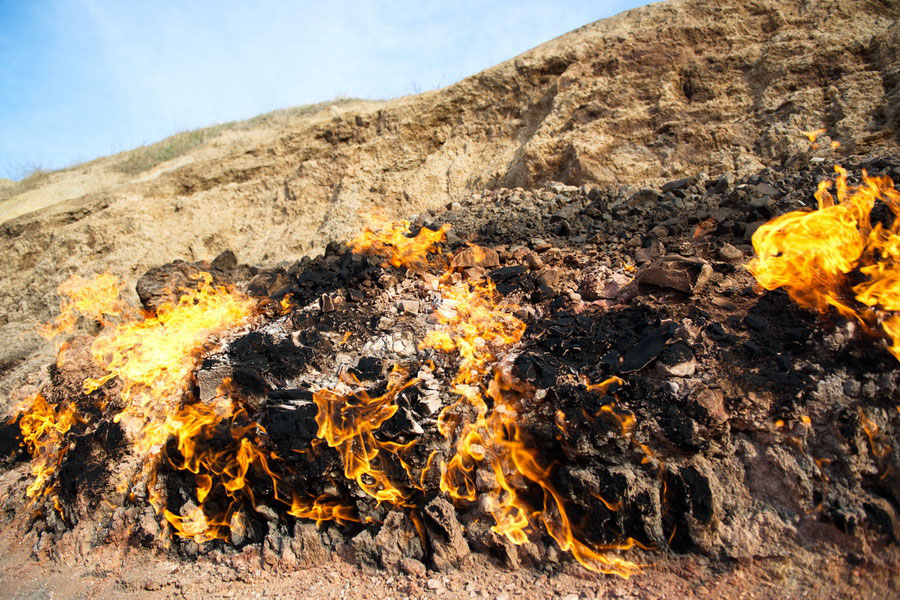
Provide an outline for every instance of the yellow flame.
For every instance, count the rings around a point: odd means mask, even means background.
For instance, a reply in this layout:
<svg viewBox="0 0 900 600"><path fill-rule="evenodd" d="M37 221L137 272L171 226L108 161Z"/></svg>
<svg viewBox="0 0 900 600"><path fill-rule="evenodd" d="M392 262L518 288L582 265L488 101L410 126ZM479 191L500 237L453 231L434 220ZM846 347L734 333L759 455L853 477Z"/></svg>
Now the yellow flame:
<svg viewBox="0 0 900 600"><path fill-rule="evenodd" d="M20 414L19 427L23 437L22 444L33 458L31 468L34 479L25 491L28 498L37 498L52 493L56 486L49 483L68 450L68 444L64 437L74 424L83 420L72 403L67 403L56 406L50 405L42 395L38 393L22 401L16 409L11 422Z"/></svg>
<svg viewBox="0 0 900 600"><path fill-rule="evenodd" d="M892 341L890 351L900 360L900 316L892 313L900 310L900 217L900 194L889 177L870 177L863 170L863 185L848 186L846 169L836 166L835 195L830 192L832 182L822 182L815 195L819 209L808 212L796 211L777 217L759 228L751 238L756 254L747 267L762 287L771 290L782 287L799 306L825 313L832 306L846 318L855 319L869 331L880 331ZM878 201L885 203L895 217L888 228L879 223L872 226L870 214ZM863 281L853 286L851 274L857 272L864 276Z"/></svg>
<svg viewBox="0 0 900 600"><path fill-rule="evenodd" d="M377 211L368 216L368 226L351 241L350 246L354 252L362 254L374 254L382 256L387 259L383 266L390 265L412 269L419 269L427 265L427 255L438 252L435 245L445 239L445 232L449 229L449 225L445 225L435 231L423 227L415 236L411 236L409 220L393 221L386 217L383 212Z"/></svg>
<svg viewBox="0 0 900 600"><path fill-rule="evenodd" d="M413 384L415 380L406 381L406 372L396 366L389 377L388 388L383 395L373 398L352 375L343 374L344 383L361 389L345 394L324 388L314 393L313 399L318 409L315 419L318 426L317 436L340 453L346 478L356 481L364 492L379 501L402 506L409 495L391 480L382 461L384 455L399 457L413 444L401 444L378 440L374 434L399 408L395 402L396 398L401 391ZM409 469L403 464L409 474Z"/></svg>
<svg viewBox="0 0 900 600"><path fill-rule="evenodd" d="M38 328L38 333L48 339L64 333L70 333L74 328L79 314L107 325L111 317L122 317L133 313L126 304L118 298L123 285L117 278L109 273L102 273L88 280L74 275L61 284L57 290L62 297L60 304L60 314L52 321Z"/></svg>
<svg viewBox="0 0 900 600"><path fill-rule="evenodd" d="M824 128L820 128L812 130L802 132L806 136L810 143L815 143L818 137L826 133L828 131Z"/></svg>
<svg viewBox="0 0 900 600"><path fill-rule="evenodd" d="M167 424L167 420L180 403L192 379L192 373L201 354L210 349L209 339L243 323L253 314L255 302L222 286L213 286L210 274L200 273L197 290L186 290L177 303L165 303L158 308L156 314L145 319L123 323L100 335L93 343L91 350L94 361L106 373L102 376L85 380L84 393L92 393L111 379L118 378L123 385L119 394L125 408L114 419L121 423L132 442L142 454L155 455L171 434L177 433L177 428Z"/></svg>

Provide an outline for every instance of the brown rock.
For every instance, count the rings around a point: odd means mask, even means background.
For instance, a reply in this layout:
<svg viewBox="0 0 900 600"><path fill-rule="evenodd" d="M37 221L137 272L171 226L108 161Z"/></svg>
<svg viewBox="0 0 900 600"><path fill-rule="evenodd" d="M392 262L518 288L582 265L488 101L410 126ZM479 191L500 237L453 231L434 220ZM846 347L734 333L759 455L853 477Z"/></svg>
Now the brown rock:
<svg viewBox="0 0 900 600"><path fill-rule="evenodd" d="M538 270L542 268L544 264L541 258L534 252L530 252L524 256L524 260L528 267L532 270Z"/></svg>
<svg viewBox="0 0 900 600"><path fill-rule="evenodd" d="M548 267L543 269L537 273L535 278L538 284L553 288L559 283L560 277L560 273L557 269Z"/></svg>
<svg viewBox="0 0 900 600"><path fill-rule="evenodd" d="M716 424L720 424L724 422L728 419L728 414L724 406L724 395L721 390L710 388L701 388L694 392L691 397L693 401L703 408L707 413L710 419Z"/></svg>
<svg viewBox="0 0 900 600"><path fill-rule="evenodd" d="M456 254L451 261L451 267L459 269L464 269L477 266L488 269L500 266L499 256L496 250L489 248L485 248L475 245L471 245Z"/></svg>
<svg viewBox="0 0 900 600"><path fill-rule="evenodd" d="M656 260L640 269L635 277L635 282L639 285L653 285L673 289L691 294L701 289L709 280L713 272L712 268L704 259L676 256L667 256Z"/></svg>
<svg viewBox="0 0 900 600"><path fill-rule="evenodd" d="M424 507L424 512L426 517L425 524L430 537L433 551L432 560L435 568L439 570L447 570L459 566L462 560L469 555L470 550L465 538L462 527L457 520L455 508L446 500L441 497L436 497Z"/></svg>
<svg viewBox="0 0 900 600"><path fill-rule="evenodd" d="M424 553L419 536L412 523L403 512L391 511L386 517L378 533L374 538L374 548L382 567L393 572L398 572L401 568L401 558L412 558L418 560L424 559Z"/></svg>
<svg viewBox="0 0 900 600"><path fill-rule="evenodd" d="M732 245L725 242L719 250L719 255L722 260L733 263L739 262L745 258L743 252Z"/></svg>
<svg viewBox="0 0 900 600"><path fill-rule="evenodd" d="M290 545L292 551L296 557L298 562L302 566L313 566L324 562L328 559L328 554L321 541L318 529L312 523L304 523L297 521L294 526L293 535Z"/></svg>

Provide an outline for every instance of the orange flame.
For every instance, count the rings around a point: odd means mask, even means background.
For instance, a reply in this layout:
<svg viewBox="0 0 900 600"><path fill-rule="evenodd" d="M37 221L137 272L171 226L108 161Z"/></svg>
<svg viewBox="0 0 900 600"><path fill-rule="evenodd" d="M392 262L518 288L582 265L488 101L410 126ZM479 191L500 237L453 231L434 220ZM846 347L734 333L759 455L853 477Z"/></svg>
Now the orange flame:
<svg viewBox="0 0 900 600"><path fill-rule="evenodd" d="M431 230L423 227L415 236L411 236L409 220L392 221L379 210L368 216L369 225L350 242L350 246L354 252L362 254L373 254L386 257L387 261L382 266L390 265L412 269L421 269L427 265L427 255L438 252L434 245L445 239L445 232L449 229L449 225L444 225L436 231Z"/></svg>
<svg viewBox="0 0 900 600"><path fill-rule="evenodd" d="M91 279L86 279L73 275L59 286L58 292L63 298L60 303L60 314L51 322L39 327L38 333L49 340L58 335L73 331L79 314L105 324L109 323L111 317L122 317L131 313L127 305L118 298L123 284L115 277L109 273L96 275Z"/></svg>
<svg viewBox="0 0 900 600"><path fill-rule="evenodd" d="M78 413L74 404L68 403L52 407L42 395L38 393L22 401L16 409L15 414L20 414L19 427L23 437L22 444L32 457L32 474L34 480L25 491L28 498L37 498L52 493L56 486L49 483L68 450L68 442L63 438L75 423L84 421ZM15 421L15 415L10 421Z"/></svg>
<svg viewBox="0 0 900 600"><path fill-rule="evenodd" d="M870 177L863 170L863 185L848 186L846 170L836 166L836 199L830 192L831 182L821 182L815 196L819 205L818 210L807 212L795 211L778 217L760 227L753 235L752 241L756 254L747 267L762 287L771 291L782 286L799 306L823 313L833 306L844 317L856 320L871 332L880 329L892 342L890 352L900 360L900 316L891 313L900 310L900 217L900 194L889 177ZM888 228L879 223L872 225L870 215L877 201L885 203L895 217ZM866 278L851 288L851 274L857 272Z"/></svg>
<svg viewBox="0 0 900 600"><path fill-rule="evenodd" d="M341 457L345 476L355 481L364 492L379 501L402 506L409 495L394 483L382 463L382 455L392 455L398 457L412 445L378 440L374 434L399 408L395 402L399 393L417 381L406 381L406 372L396 366L389 377L388 388L383 395L373 398L363 389L345 394L326 389L315 392L313 397L318 409L315 419L318 426L317 437L324 439L329 446L337 449ZM343 374L345 384L360 388L361 384L354 376ZM408 475L410 469L403 463Z"/></svg>

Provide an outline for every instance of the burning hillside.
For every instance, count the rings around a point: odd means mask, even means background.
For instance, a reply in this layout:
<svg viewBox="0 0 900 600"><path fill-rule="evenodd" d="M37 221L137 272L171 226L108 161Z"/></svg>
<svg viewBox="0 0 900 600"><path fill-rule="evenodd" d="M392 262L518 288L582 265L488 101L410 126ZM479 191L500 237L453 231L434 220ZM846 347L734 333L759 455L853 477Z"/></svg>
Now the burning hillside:
<svg viewBox="0 0 900 600"><path fill-rule="evenodd" d="M48 381L22 403L3 435L15 435L32 467L12 486L5 502L12 511L27 496L32 515L24 525L41 556L68 538L160 549L184 557L214 553L237 560L254 551L268 564L295 568L330 550L352 562L396 573L452 572L481 556L515 569L543 569L573 561L586 570L628 577L655 569L671 555L702 555L716 560L849 552L875 569L896 554L898 483L897 472L896 265L899 162L887 155L848 165L829 180L826 165L776 178L764 175L740 181L684 179L655 190L602 191L559 186L536 192L501 190L484 199L419 215L410 222L363 215L368 225L346 244L330 244L324 255L270 270L241 266L229 252L209 264L176 262L152 270L138 281L141 308L119 299L122 283L106 275L71 281L61 288L61 314L39 332L64 340Z"/></svg>
<svg viewBox="0 0 900 600"><path fill-rule="evenodd" d="M24 599L58 592L63 578L75 596L292 597L453 597L457 598L598 597L891 597L900 587L898 448L900 329L898 117L900 10L896 2L757 2L672 0L589 25L446 88L392 101L343 101L245 123L188 154L131 177L117 170L121 154L50 175L45 186L0 201L0 392L6 395L0 428L1 579Z"/></svg>

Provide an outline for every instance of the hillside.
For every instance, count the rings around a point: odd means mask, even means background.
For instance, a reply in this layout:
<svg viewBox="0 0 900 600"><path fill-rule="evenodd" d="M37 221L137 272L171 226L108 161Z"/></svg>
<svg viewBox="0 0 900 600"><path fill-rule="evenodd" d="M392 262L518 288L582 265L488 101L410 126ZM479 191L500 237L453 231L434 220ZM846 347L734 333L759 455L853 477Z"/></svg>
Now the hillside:
<svg viewBox="0 0 900 600"><path fill-rule="evenodd" d="M0 578L16 597L299 597L447 598L742 597L890 597L900 585L900 437L896 242L900 161L900 0L810 1L669 0L590 24L443 89L386 101L341 99L177 134L154 144L0 186L0 411L28 395L18 418L0 422ZM124 280L132 309L110 297L83 311L59 355L34 329L58 312L57 286L71 276L105 272ZM819 185L838 165L851 173L831 207ZM375 207L414 223L374 226L350 242ZM179 284L194 288L175 306L159 307ZM117 288L103 277L83 288L105 293Z"/></svg>
<svg viewBox="0 0 900 600"><path fill-rule="evenodd" d="M384 102L352 102L223 131L184 155L132 176L117 170L121 155L48 176L38 188L2 201L0 372L7 373L38 348L39 342L22 332L49 315L56 303L52 290L68 276L108 270L131 281L149 267L174 259L209 259L226 249L234 249L240 260L254 265L295 259L359 228L358 212L377 205L407 215L463 198L487 188L533 186L550 181L596 186L651 185L696 173L740 175L774 165L807 161L808 145L801 132L822 127L841 144L837 156L898 144L900 93L900 3L873 0L859 2L671 1L640 8L585 26L444 89Z"/></svg>

